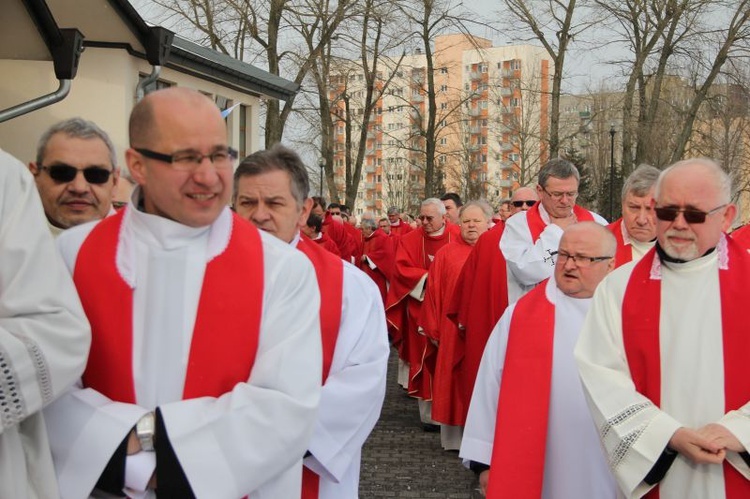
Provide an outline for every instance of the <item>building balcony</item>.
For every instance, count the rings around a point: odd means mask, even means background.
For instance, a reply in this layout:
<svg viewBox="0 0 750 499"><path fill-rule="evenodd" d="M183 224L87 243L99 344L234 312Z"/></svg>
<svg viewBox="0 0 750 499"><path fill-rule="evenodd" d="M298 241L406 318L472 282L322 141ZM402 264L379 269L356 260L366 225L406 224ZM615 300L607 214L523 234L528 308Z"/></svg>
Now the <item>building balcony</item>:
<svg viewBox="0 0 750 499"><path fill-rule="evenodd" d="M365 182L364 184L364 188L367 190L374 190L375 188L375 183L373 182Z"/></svg>
<svg viewBox="0 0 750 499"><path fill-rule="evenodd" d="M502 170L514 170L515 166L513 162L511 161L501 161L499 167Z"/></svg>
<svg viewBox="0 0 750 499"><path fill-rule="evenodd" d="M501 71L501 76L504 78L516 78L516 70L510 69L511 68L506 68Z"/></svg>
<svg viewBox="0 0 750 499"><path fill-rule="evenodd" d="M471 126L469 129L470 134L481 134L483 129L483 127L477 126Z"/></svg>
<svg viewBox="0 0 750 499"><path fill-rule="evenodd" d="M510 87L501 87L500 90L500 95L504 97L509 97L513 95L513 89Z"/></svg>
<svg viewBox="0 0 750 499"><path fill-rule="evenodd" d="M478 80L482 78L482 73L478 71L471 71L469 74L470 79L473 80Z"/></svg>
<svg viewBox="0 0 750 499"><path fill-rule="evenodd" d="M481 116L482 112L482 109L478 107L474 108L470 108L468 112L469 116L476 117Z"/></svg>
<svg viewBox="0 0 750 499"><path fill-rule="evenodd" d="M511 151L513 150L515 146L513 143L509 142L505 142L501 145L501 149L504 151Z"/></svg>
<svg viewBox="0 0 750 499"><path fill-rule="evenodd" d="M376 171L376 166L372 165L366 165L368 166L364 166L364 172L367 173L374 174Z"/></svg>
<svg viewBox="0 0 750 499"><path fill-rule="evenodd" d="M411 102L418 103L423 102L424 100L424 95L417 93L413 93L411 97Z"/></svg>
<svg viewBox="0 0 750 499"><path fill-rule="evenodd" d="M502 179L498 181L498 185L502 188L512 188L514 183L514 181L510 179Z"/></svg>

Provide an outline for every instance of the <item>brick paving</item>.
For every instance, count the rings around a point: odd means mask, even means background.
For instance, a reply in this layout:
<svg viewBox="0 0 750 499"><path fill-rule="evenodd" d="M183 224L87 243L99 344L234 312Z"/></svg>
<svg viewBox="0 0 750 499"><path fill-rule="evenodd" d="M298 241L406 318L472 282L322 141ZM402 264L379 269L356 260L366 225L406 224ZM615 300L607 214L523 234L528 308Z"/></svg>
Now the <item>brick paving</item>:
<svg viewBox="0 0 750 499"><path fill-rule="evenodd" d="M396 380L397 353L391 349L388 371L387 389L385 401L380 419L363 449L360 483L360 499L386 498L470 499L475 482L473 473L463 467L456 453L441 450L439 433L428 433L423 431L416 400L407 396Z"/></svg>

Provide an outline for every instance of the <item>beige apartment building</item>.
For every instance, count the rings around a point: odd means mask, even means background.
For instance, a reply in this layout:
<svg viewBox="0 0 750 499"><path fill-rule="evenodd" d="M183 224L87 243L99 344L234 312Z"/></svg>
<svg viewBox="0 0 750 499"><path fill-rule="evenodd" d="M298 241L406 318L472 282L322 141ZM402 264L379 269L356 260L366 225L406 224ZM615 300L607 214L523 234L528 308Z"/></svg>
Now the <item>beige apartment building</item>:
<svg viewBox="0 0 750 499"><path fill-rule="evenodd" d="M493 47L489 40L460 34L437 36L434 45L433 73L436 102L436 166L440 169L445 190L457 192L465 198L484 198L495 203L510 196L513 189L531 182L540 165L547 159L546 139L549 123L549 97L552 63L543 48L529 45L512 45ZM394 60L384 60L376 85L377 90L385 87L382 97L375 103L367 134L366 153L355 208L357 215L371 210L380 215L390 204L414 212L424 195L425 131L427 123L427 59L420 50L404 57L397 66ZM345 110L340 96L347 91L350 119L361 127L365 80L355 61L349 61L332 77L329 95L334 115L334 169L338 189L343 193L346 157Z"/></svg>

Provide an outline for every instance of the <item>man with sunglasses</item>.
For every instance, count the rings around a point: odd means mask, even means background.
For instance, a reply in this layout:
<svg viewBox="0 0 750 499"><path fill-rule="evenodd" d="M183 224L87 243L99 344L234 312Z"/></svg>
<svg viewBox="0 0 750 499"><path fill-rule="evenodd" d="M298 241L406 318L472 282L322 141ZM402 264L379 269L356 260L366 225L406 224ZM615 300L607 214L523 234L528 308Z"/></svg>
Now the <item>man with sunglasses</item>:
<svg viewBox="0 0 750 499"><path fill-rule="evenodd" d="M554 275L509 307L493 330L483 354L468 414L460 455L479 474L482 489L490 488L486 497L539 498L584 498L613 499L617 496L615 484L590 417L573 355L575 343L595 289L614 266L615 238L606 228L593 222L581 222L566 228L555 256Z"/></svg>
<svg viewBox="0 0 750 499"><path fill-rule="evenodd" d="M591 411L620 488L625 497L659 496L663 499L720 497L730 499L750 497L750 457L746 450L750 442L750 377L747 372L750 337L747 333L747 284L750 280L750 255L726 234L737 212L731 201L731 180L721 167L708 159L687 159L661 172L655 188L656 246L639 261L626 264L611 274L598 288L575 351Z"/></svg>
<svg viewBox="0 0 750 499"><path fill-rule="evenodd" d="M623 185L621 202L622 206L622 216L607 227L615 234L618 244L615 262L617 267L633 260L638 260L654 246L656 235L655 220L652 201L654 186L661 171L649 165L642 164L630 174Z"/></svg>
<svg viewBox="0 0 750 499"><path fill-rule="evenodd" d="M510 202L511 209L510 216L514 215L522 211L527 211L533 207L539 199L536 191L529 187L521 187L514 192Z"/></svg>
<svg viewBox="0 0 750 499"><path fill-rule="evenodd" d="M574 223L582 221L595 221L603 225L607 224L606 220L596 214L576 205L580 176L575 166L567 160L557 158L549 161L540 169L536 190L540 200L529 209L509 218L500 242L500 248L506 260L508 268L508 290L509 302L512 303L529 291L540 282L551 276L554 266L551 254L556 251L564 229Z"/></svg>
<svg viewBox="0 0 750 499"><path fill-rule="evenodd" d="M303 255L240 218L229 209L236 152L228 146L226 126L214 102L197 91L179 87L151 92L133 107L129 124L130 146L125 155L130 173L138 185L125 209L97 223L75 227L58 237L58 246L72 274L84 309L92 327L92 347L80 385L50 405L48 426L62 497L79 498L93 495L227 498L292 497L300 492L301 460L313 429L320 392L322 361L318 314L320 301L313 268Z"/></svg>
<svg viewBox="0 0 750 499"><path fill-rule="evenodd" d="M234 205L238 215L248 220L261 230L271 234L307 256L315 267L321 298L319 318L323 345L323 385L317 423L304 460L302 499L340 499L357 497L358 491L361 448L378 419L385 393L385 382L389 351L382 300L374 283L359 270L300 234L300 228L310 213L313 202L308 196L309 182L305 165L294 151L278 144L268 150L255 152L241 162L234 175L235 186ZM282 497L293 499L301 497L297 494Z"/></svg>
<svg viewBox="0 0 750 499"><path fill-rule="evenodd" d="M118 184L119 170L116 166L116 156L114 147L108 135L94 123L80 118L72 118L53 125L41 137L38 144L36 161L29 163L29 169L34 176L38 188L50 229L55 236L64 230L83 223L101 219L112 213L112 200Z"/></svg>
<svg viewBox="0 0 750 499"><path fill-rule="evenodd" d="M421 227L402 236L397 244L395 265L386 302L386 311L393 343L399 348L400 368L399 382L405 385L409 394L418 399L421 419L427 431L434 431L438 429L431 418L432 381L431 374L423 368L423 354L427 341L426 337L418 332L418 323L430 268L438 250L461 237L459 226L446 222L446 209L442 201L436 198L428 198L421 203L419 219L423 222Z"/></svg>

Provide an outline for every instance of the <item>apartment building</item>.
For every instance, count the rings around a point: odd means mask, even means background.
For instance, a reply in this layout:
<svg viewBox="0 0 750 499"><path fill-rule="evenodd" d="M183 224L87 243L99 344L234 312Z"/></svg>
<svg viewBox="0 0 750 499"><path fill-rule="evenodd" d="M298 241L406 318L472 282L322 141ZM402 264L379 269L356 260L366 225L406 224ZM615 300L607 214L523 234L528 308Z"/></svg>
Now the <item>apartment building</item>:
<svg viewBox="0 0 750 499"><path fill-rule="evenodd" d="M552 64L543 48L527 45L512 45L496 47L488 40L463 34L436 36L432 57L432 74L435 97L435 163L446 191L459 192L464 198L485 198L493 202L509 197L513 189L531 181L536 170L547 158L546 142ZM392 204L408 211L416 211L424 193L428 117L428 59L422 51L418 50L397 61L384 59L375 81L376 94L383 93L371 106L367 128L364 160L355 209L357 214L372 211L379 214ZM335 126L333 142L334 169L338 190L343 193L348 137L351 151L357 151L359 132L364 125L367 78L354 60L340 65L332 77L329 95ZM347 133L347 121L353 124L350 129L356 133Z"/></svg>

